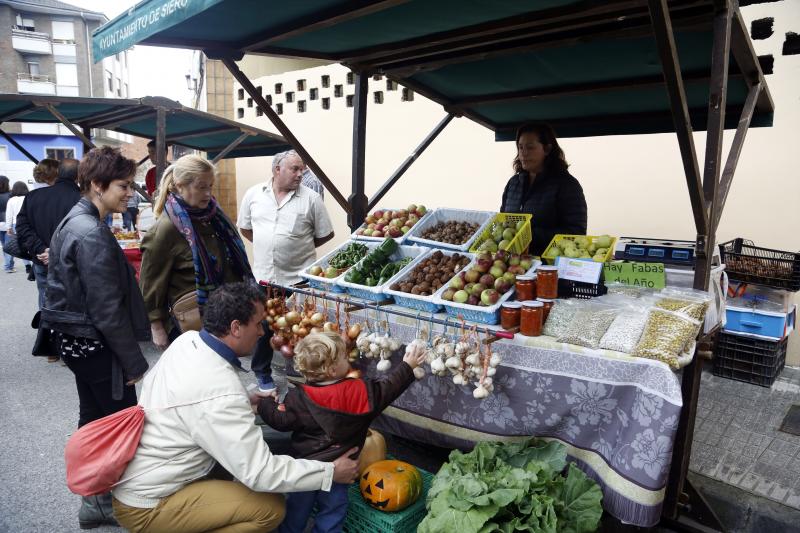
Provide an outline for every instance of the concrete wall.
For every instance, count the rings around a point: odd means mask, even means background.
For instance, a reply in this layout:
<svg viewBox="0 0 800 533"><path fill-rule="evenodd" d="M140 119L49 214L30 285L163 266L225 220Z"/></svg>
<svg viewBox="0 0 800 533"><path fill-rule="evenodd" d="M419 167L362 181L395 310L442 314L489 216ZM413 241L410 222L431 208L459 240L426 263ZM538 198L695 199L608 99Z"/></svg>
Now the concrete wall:
<svg viewBox="0 0 800 533"><path fill-rule="evenodd" d="M781 47L786 32L800 29L800 5L796 1L742 8L746 21L775 16L775 34L767 40L754 42L757 53L775 55L775 74L766 78L776 106L774 127L751 130L748 135L718 233L718 243L739 236L754 240L758 245L787 250L800 250L800 157L798 127L800 120L800 56L781 56ZM561 142L574 175L582 182L589 208L589 233L695 240L695 231L677 141L673 134L566 139ZM380 203L392 209L419 202L431 207L454 207L498 210L504 185L512 174L511 163L516 151L513 143L496 143L490 131L464 118L454 120ZM281 116L347 198L351 179L352 109L347 107L347 95L353 95L353 85L348 86L345 67L330 65L253 79L283 109ZM367 133L366 195L373 193L445 114L441 107L415 94L413 102L402 102L400 89L388 92L385 79L370 81ZM237 159L237 194L240 199L249 186L269 178L271 165L268 158ZM328 194L325 203L333 218L337 237L320 254L343 240L349 232L344 213ZM276 131L265 117L259 117L239 99L234 85L234 107L245 111L242 121L267 130ZM800 335L793 335L788 363L800 365ZM694 135L698 155L703 159L705 132ZM331 76L331 88L321 88L321 75ZM384 104L372 104L376 90L383 92ZM322 111L321 98L330 98L330 110ZM296 90L298 79L306 79L306 91ZM725 134L726 153L734 134L731 130ZM310 100L310 88L318 89L319 100ZM335 85L342 85L343 97L334 97ZM298 100L305 100L306 112L298 112ZM274 94L275 83L282 83L283 94ZM286 102L286 91L292 91L295 102Z"/></svg>

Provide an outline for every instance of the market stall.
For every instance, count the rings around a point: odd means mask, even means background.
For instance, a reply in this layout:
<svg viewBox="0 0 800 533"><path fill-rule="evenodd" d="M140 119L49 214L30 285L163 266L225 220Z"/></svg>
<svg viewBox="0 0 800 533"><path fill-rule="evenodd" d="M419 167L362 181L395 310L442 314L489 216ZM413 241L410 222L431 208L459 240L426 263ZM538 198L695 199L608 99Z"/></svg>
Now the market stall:
<svg viewBox="0 0 800 533"><path fill-rule="evenodd" d="M248 94L334 195L340 196L317 163L234 62L246 53L308 57L343 63L355 71L352 192L344 208L353 231L454 116L464 116L491 128L502 141L521 121L544 120L555 126L560 136L577 136L677 132L697 233L694 249L693 287L702 291L709 289L716 230L748 127L770 125L774 106L736 3L710 0L646 1L506 3L463 2L311 2L276 6L269 2L218 0L165 9L167 2L153 0L142 3L98 30L93 37L97 60L136 43L201 48L210 58L221 59ZM605 484L606 509L639 525L653 525L661 509L673 527L720 526L713 513L686 480L702 361L697 355L678 377L662 364L615 357L500 340L495 343L498 353L525 354L498 374L518 380L557 379L574 372L575 388L611 396L628 425L602 413L604 432L636 427L639 433L622 433L626 450L597 450L602 435L597 432L586 454L588 431L570 436L534 416L527 422L518 422L519 431L555 433L569 443L574 457ZM448 115L370 199L364 192L367 78L381 73L442 105ZM463 412L434 410L415 404L411 396L392 411L397 429L433 432L463 441L477 441L480 434L505 434L493 426L494 412L488 409L480 416L481 405L442 386L434 391L430 381L431 401L449 399L477 413L467 423L453 423ZM623 369L619 375L653 365L664 378L654 390L646 383L601 382L610 368ZM579 404L555 404L551 413L569 414L564 424L582 428ZM632 421L644 394L665 418ZM647 467L634 466L634 444L651 435ZM708 130L703 170L698 163L692 133L696 129ZM722 163L722 130L737 129L724 171ZM495 409L523 416L518 404L495 405ZM547 366L552 360L571 361L566 371ZM577 399L579 394L563 381L558 390ZM395 325L402 336L417 326L399 323ZM502 396L495 391L482 402L497 401ZM701 337L696 354L707 354ZM626 469L616 458L630 460Z"/></svg>

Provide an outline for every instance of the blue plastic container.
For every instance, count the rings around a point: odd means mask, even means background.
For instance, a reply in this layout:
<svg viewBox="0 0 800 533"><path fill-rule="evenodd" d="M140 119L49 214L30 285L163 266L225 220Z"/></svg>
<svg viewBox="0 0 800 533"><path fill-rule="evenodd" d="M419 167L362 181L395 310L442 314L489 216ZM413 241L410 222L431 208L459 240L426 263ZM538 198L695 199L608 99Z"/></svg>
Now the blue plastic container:
<svg viewBox="0 0 800 533"><path fill-rule="evenodd" d="M731 332L744 333L776 340L782 339L794 328L796 311L794 307L789 313L785 313L757 310L751 308L735 307L728 306L726 310L726 319L725 330Z"/></svg>

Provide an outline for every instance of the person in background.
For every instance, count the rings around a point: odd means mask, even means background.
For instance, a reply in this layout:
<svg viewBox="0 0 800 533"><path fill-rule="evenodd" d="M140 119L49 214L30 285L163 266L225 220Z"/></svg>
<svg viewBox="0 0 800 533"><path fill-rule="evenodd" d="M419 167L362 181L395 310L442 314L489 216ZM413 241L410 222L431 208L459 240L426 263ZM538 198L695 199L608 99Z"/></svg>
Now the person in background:
<svg viewBox="0 0 800 533"><path fill-rule="evenodd" d="M12 187L10 192L10 196L7 202L5 212L5 222L7 234L16 234L16 226L18 218L18 214L22 208L25 198L28 193L28 187L23 181L16 181ZM30 276L31 272L31 262L26 260L22 260L26 270L29 274L29 280L33 280ZM5 269L7 273L13 273L16 271L13 265L13 258L9 269Z"/></svg>
<svg viewBox="0 0 800 533"><path fill-rule="evenodd" d="M59 161L54 159L43 159L34 167L33 176L35 183L33 187L34 190L50 186L55 182L58 173Z"/></svg>
<svg viewBox="0 0 800 533"><path fill-rule="evenodd" d="M106 214L125 210L133 188L136 163L120 154L119 150L104 145L89 151L80 162L78 176L82 197L57 227L50 244L47 286L40 327L52 329L51 344L74 375L79 403L78 427L137 404L135 384L143 376L148 367L138 342L151 339L144 303L134 273L116 240L103 221ZM78 517L81 530L104 524L118 525L113 517L110 493L83 498Z"/></svg>
<svg viewBox="0 0 800 533"><path fill-rule="evenodd" d="M587 226L587 206L581 185L576 178L569 173L564 153L559 145L552 127L542 123L529 123L520 127L516 133L517 155L513 162L514 175L508 182L502 195L501 212L533 214L533 240L529 250L534 255L541 255L556 234L586 235Z"/></svg>
<svg viewBox="0 0 800 533"><path fill-rule="evenodd" d="M334 236L331 220L320 196L301 183L304 164L295 151L292 150L274 155L272 166L272 175L269 181L253 186L245 193L239 211L238 226L243 236L253 243L254 273L256 281L271 281L286 286L295 285L303 280L298 274L316 260L316 248L331 240ZM251 369L255 373L261 392L268 393L275 389L271 374L272 349L269 344L272 331L265 327L267 334L261 338L251 361Z"/></svg>
<svg viewBox="0 0 800 533"><path fill-rule="evenodd" d="M136 223L139 210L138 206L140 202L140 197L138 193L134 192L134 194L128 202L127 210L123 214L123 224L126 230L131 231L136 231Z"/></svg>
<svg viewBox="0 0 800 533"><path fill-rule="evenodd" d="M5 244L7 230L6 217L6 208L10 195L9 179L5 175L0 175L0 248ZM14 257L3 252L4 259L3 268L6 273L11 273L15 272L14 265Z"/></svg>
<svg viewBox="0 0 800 533"><path fill-rule="evenodd" d="M265 310L264 294L250 281L223 285L210 295L203 317L203 328L200 332L190 331L179 336L161 356L142 384L140 403L147 413L136 452L113 491L115 515L123 527L133 532L193 533L203 531L252 532L274 530L284 518L284 498L280 493L303 491L331 491L334 484L352 483L358 475L357 462L350 458L358 450L342 448L334 461L323 462L293 458L272 453L255 423L253 409L260 398L255 394L249 397L240 379L243 369L239 358L249 355L263 331L261 325Z"/></svg>
<svg viewBox="0 0 800 533"><path fill-rule="evenodd" d="M188 294L196 295L197 307L202 310L210 293L224 283L253 279L245 248L235 226L221 209L211 194L217 171L212 163L197 155L186 155L166 169L159 193L154 205L155 224L146 232L141 244L142 256L140 282L151 325L153 341L162 350L181 333L171 314L172 305Z"/></svg>
<svg viewBox="0 0 800 533"><path fill-rule="evenodd" d="M49 247L52 236L59 223L81 198L80 190L77 183L79 161L72 159L65 159L59 165L57 178L52 186L35 190L26 196L17 219L17 234L23 248L27 250L34 259L33 266L39 297L39 309L43 305L47 280L47 271L49 260Z"/></svg>
<svg viewBox="0 0 800 533"><path fill-rule="evenodd" d="M415 346L405 354L401 363L379 380L346 377L351 370L346 345L341 336L333 331L309 335L296 344L294 360L295 369L305 378L305 384L289 390L281 411L276 397L259 400L258 413L267 424L280 431L292 431L293 457L329 461L339 457L342 449L363 448L371 422L415 381L413 369L425 362L425 349ZM348 484L335 483L330 491L295 492L287 495L286 516L278 531L282 533L302 533L315 506L314 531L330 533L341 531L348 508Z"/></svg>
<svg viewBox="0 0 800 533"><path fill-rule="evenodd" d="M153 140L147 143L148 156L153 165L147 172L145 178L145 187L148 195L152 197L155 194L157 186L156 181L156 163L157 159L156 148L156 141ZM165 146L164 158L166 166L171 165L167 160L167 154L168 148Z"/></svg>
<svg viewBox="0 0 800 533"><path fill-rule="evenodd" d="M304 165L304 169L302 177L302 184L317 193L324 201L324 187L318 178L312 170L306 165Z"/></svg>

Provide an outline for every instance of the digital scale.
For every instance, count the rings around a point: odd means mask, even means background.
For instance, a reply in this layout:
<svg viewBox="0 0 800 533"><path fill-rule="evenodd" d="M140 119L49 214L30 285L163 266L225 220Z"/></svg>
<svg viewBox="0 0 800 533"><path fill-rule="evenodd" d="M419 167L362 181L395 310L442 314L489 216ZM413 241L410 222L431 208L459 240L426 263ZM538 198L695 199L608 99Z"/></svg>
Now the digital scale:
<svg viewBox="0 0 800 533"><path fill-rule="evenodd" d="M614 259L639 262L652 262L693 267L695 262L695 241L658 239L634 237L620 237L615 248ZM719 264L719 250L714 246L714 264Z"/></svg>

